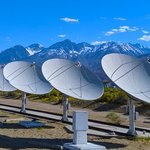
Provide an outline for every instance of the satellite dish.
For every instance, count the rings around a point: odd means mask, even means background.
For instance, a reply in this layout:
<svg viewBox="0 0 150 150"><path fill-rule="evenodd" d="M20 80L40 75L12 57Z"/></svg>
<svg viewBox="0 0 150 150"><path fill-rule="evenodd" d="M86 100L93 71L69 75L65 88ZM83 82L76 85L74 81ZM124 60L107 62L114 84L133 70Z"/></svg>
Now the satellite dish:
<svg viewBox="0 0 150 150"><path fill-rule="evenodd" d="M80 62L76 63L63 59L51 59L44 62L44 64L42 66L42 71L45 78L50 82L52 86L61 92L69 96L80 99L89 100L93 100L98 98L101 97L104 91L102 83L97 79L97 77L86 68L79 63Z"/></svg>
<svg viewBox="0 0 150 150"><path fill-rule="evenodd" d="M34 94L44 94L48 93L52 90L52 86L47 82L43 76L40 68L33 63L22 61L15 61L10 63L5 66L3 72L5 77L9 82L12 85L16 88L24 92Z"/></svg>
<svg viewBox="0 0 150 150"><path fill-rule="evenodd" d="M7 92L14 91L17 89L11 85L5 78L3 74L3 71L4 65L0 65L0 91L6 91Z"/></svg>
<svg viewBox="0 0 150 150"><path fill-rule="evenodd" d="M102 65L103 69L109 78L118 86L129 94L137 98L146 102L150 103L150 57L148 57L136 58L128 55L122 54L107 54L109 55L105 55L102 59Z"/></svg>

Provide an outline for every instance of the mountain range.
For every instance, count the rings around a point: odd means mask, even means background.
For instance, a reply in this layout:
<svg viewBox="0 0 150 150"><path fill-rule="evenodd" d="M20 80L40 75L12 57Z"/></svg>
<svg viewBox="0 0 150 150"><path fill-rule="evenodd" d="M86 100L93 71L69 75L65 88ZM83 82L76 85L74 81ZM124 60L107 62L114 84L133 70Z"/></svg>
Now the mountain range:
<svg viewBox="0 0 150 150"><path fill-rule="evenodd" d="M113 41L103 42L100 44L95 46L85 42L79 43L75 43L71 41L68 39L65 40L60 42L58 42L46 48L40 44L33 44L26 47L19 45L15 46L5 50L0 53L0 63L2 64L6 64L12 61L19 60L24 60L28 61L35 62L39 65L40 65L45 61L48 59L55 58L63 58L68 59L74 61L79 61L100 77L103 79L106 79L106 76L101 67L100 62L103 56L110 53L119 53L126 54L134 56L138 56L148 54L150 53L150 48L139 44L125 43L115 42Z"/></svg>

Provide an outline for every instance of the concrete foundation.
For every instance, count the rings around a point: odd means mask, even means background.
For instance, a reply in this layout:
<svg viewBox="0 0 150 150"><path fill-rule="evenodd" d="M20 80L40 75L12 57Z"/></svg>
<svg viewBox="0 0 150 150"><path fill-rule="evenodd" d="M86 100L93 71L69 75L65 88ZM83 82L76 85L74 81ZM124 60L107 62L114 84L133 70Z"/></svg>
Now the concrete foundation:
<svg viewBox="0 0 150 150"><path fill-rule="evenodd" d="M82 144L76 144L70 143L66 143L65 145L64 143L64 148L70 150L105 150L107 149L103 146L98 145L90 143Z"/></svg>
<svg viewBox="0 0 150 150"><path fill-rule="evenodd" d="M76 111L74 112L73 113L73 125L72 127L74 132L73 137L73 142L71 143L66 143L63 145L64 149L71 150L105 150L107 149L103 146L90 143L87 142L87 138L88 122L88 113L84 111Z"/></svg>

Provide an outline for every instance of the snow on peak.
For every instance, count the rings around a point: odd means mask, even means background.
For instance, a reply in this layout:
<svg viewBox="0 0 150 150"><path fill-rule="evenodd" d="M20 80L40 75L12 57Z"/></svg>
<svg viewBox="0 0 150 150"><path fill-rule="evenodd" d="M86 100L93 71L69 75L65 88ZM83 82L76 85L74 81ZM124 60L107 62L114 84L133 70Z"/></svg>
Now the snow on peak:
<svg viewBox="0 0 150 150"><path fill-rule="evenodd" d="M43 45L38 43L39 44L33 44L27 47L26 48L26 49L30 55L30 56L42 51L44 49Z"/></svg>

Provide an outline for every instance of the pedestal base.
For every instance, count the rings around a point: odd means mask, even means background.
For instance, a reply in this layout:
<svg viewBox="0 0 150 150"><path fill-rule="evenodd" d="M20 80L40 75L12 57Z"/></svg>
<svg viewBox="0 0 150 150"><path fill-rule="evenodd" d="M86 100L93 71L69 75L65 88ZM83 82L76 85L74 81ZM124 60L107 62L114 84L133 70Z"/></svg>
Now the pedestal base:
<svg viewBox="0 0 150 150"><path fill-rule="evenodd" d="M127 134L133 136L137 136L138 135L136 131L134 131L128 130Z"/></svg>
<svg viewBox="0 0 150 150"><path fill-rule="evenodd" d="M21 113L26 113L26 110L20 110Z"/></svg>
<svg viewBox="0 0 150 150"><path fill-rule="evenodd" d="M27 96L25 92L22 92L22 106L20 112L22 113L26 113L26 106L27 100Z"/></svg>
<svg viewBox="0 0 150 150"><path fill-rule="evenodd" d="M103 146L90 143L84 144L79 144L77 145L76 143L76 145L72 143L66 143L63 145L64 149L71 150L108 150Z"/></svg>
<svg viewBox="0 0 150 150"><path fill-rule="evenodd" d="M63 115L61 120L63 121L61 122L68 122L68 108L69 110L68 105L68 99L66 95L64 93L63 100Z"/></svg>
<svg viewBox="0 0 150 150"><path fill-rule="evenodd" d="M61 121L65 123L70 121L69 120L68 118L66 119L65 117L65 119L62 117Z"/></svg>

